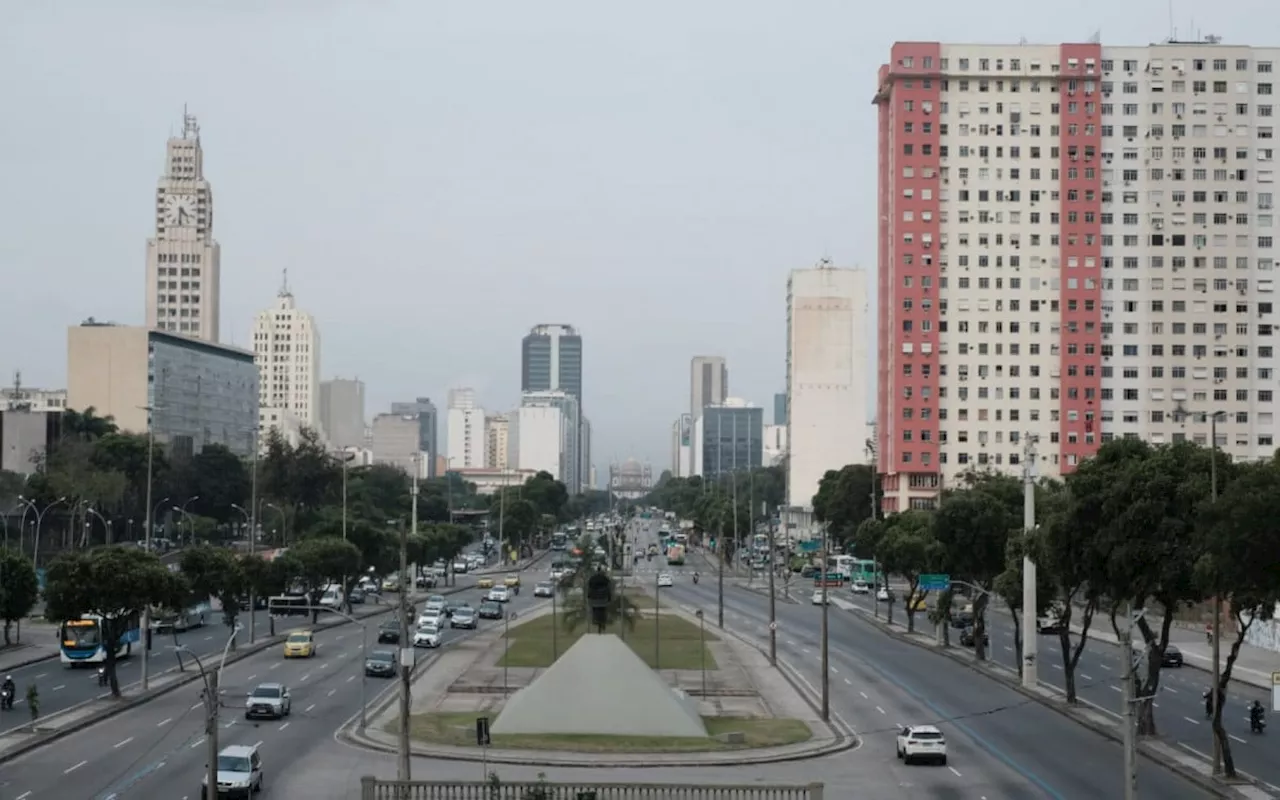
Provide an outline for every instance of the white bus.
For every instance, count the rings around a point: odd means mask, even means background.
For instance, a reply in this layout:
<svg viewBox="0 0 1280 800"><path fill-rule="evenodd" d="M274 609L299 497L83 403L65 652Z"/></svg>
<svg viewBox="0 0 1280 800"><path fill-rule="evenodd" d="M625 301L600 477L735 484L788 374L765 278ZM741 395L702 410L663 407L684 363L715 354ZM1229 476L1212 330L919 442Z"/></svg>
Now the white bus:
<svg viewBox="0 0 1280 800"><path fill-rule="evenodd" d="M162 609L156 609L152 611L150 628L155 632L167 631L182 632L195 628L204 626L213 613L211 603L206 600L178 610Z"/></svg>

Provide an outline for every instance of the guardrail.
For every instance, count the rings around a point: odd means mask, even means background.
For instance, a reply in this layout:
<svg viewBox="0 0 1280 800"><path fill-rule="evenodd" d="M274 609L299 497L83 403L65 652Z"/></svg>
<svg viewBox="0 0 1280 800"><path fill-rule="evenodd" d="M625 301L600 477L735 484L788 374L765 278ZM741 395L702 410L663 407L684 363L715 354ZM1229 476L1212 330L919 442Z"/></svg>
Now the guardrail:
<svg viewBox="0 0 1280 800"><path fill-rule="evenodd" d="M394 781L365 776L362 780L362 800L824 800L824 784L760 786L756 785L624 784L605 783L497 782Z"/></svg>

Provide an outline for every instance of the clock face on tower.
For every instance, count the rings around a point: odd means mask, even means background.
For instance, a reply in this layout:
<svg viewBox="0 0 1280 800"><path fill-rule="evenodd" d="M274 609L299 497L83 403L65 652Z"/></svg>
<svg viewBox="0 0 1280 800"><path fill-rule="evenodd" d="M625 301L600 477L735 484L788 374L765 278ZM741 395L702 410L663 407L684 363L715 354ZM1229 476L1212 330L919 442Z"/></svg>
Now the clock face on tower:
<svg viewBox="0 0 1280 800"><path fill-rule="evenodd" d="M187 226L196 224L196 199L193 195L167 194L164 201L164 214L163 219L166 226Z"/></svg>

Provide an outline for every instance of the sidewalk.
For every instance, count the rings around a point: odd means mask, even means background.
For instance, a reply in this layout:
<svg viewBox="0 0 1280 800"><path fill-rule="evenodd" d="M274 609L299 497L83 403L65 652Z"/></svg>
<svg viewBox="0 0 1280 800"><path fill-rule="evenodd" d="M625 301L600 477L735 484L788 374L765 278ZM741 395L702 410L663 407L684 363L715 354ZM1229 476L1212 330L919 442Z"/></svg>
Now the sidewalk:
<svg viewBox="0 0 1280 800"><path fill-rule="evenodd" d="M0 646L0 673L57 657L60 651L59 631L57 625L27 619L15 623L11 633L13 643L9 646Z"/></svg>

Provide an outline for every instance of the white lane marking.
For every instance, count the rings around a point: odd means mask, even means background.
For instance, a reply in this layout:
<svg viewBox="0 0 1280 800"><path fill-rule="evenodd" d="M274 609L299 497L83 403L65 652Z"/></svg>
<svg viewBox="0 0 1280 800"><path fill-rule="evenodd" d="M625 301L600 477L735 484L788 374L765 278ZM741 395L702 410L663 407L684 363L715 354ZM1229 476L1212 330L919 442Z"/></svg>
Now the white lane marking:
<svg viewBox="0 0 1280 800"><path fill-rule="evenodd" d="M347 683L351 682L355 680L355 676L349 676L346 680Z"/></svg>
<svg viewBox="0 0 1280 800"><path fill-rule="evenodd" d="M1061 664L1053 663L1051 666L1056 669L1060 670L1064 670Z"/></svg>
<svg viewBox="0 0 1280 800"><path fill-rule="evenodd" d="M1233 734L1228 734L1229 738L1235 741L1243 744L1247 743L1245 739L1238 737Z"/></svg>
<svg viewBox="0 0 1280 800"><path fill-rule="evenodd" d="M64 769L64 774L69 774L74 771L84 766L88 763L87 760L83 760L78 763L65 770Z"/></svg>
<svg viewBox="0 0 1280 800"><path fill-rule="evenodd" d="M32 793L31 791L28 791L18 796L15 800L26 800L26 798L30 797Z"/></svg>
<svg viewBox="0 0 1280 800"><path fill-rule="evenodd" d="M1186 716L1185 715L1183 719L1193 724L1197 725L1201 724L1200 721Z"/></svg>
<svg viewBox="0 0 1280 800"><path fill-rule="evenodd" d="M844 682L848 685L852 685L852 683L850 679L848 678L844 678Z"/></svg>
<svg viewBox="0 0 1280 800"><path fill-rule="evenodd" d="M257 673L250 675L245 678L245 682L249 682L253 681L253 679L257 677Z"/></svg>
<svg viewBox="0 0 1280 800"><path fill-rule="evenodd" d="M886 714L885 710L879 706L876 706L876 710L883 715Z"/></svg>
<svg viewBox="0 0 1280 800"><path fill-rule="evenodd" d="M796 642L793 640L787 640L787 644L790 646L796 646Z"/></svg>
<svg viewBox="0 0 1280 800"><path fill-rule="evenodd" d="M198 703L194 705L188 710L196 710L201 708L204 707L204 703Z"/></svg>
<svg viewBox="0 0 1280 800"><path fill-rule="evenodd" d="M836 667L832 666L831 665L830 670L832 674L838 674L838 671Z"/></svg>
<svg viewBox="0 0 1280 800"><path fill-rule="evenodd" d="M202 745L206 742L206 738L202 737L190 745L190 749L195 749Z"/></svg>
<svg viewBox="0 0 1280 800"><path fill-rule="evenodd" d="M335 641L340 641L344 638L343 635L338 635L335 639Z"/></svg>
<svg viewBox="0 0 1280 800"><path fill-rule="evenodd" d="M269 669L274 670L280 667L282 663L278 662L273 664L269 667Z"/></svg>
<svg viewBox="0 0 1280 800"><path fill-rule="evenodd" d="M1110 671L1111 669L1112 668L1104 663L1099 663L1099 665L1102 669Z"/></svg>
<svg viewBox="0 0 1280 800"><path fill-rule="evenodd" d="M157 723L157 727L161 727L171 722L173 718L167 718Z"/></svg>
<svg viewBox="0 0 1280 800"><path fill-rule="evenodd" d="M282 731L286 729L290 724L290 722L283 722L285 723L281 724L278 730Z"/></svg>
<svg viewBox="0 0 1280 800"><path fill-rule="evenodd" d="M320 664L320 668L323 669L328 667L329 666L328 662L323 662L325 663Z"/></svg>
<svg viewBox="0 0 1280 800"><path fill-rule="evenodd" d="M1167 685L1163 687L1168 691L1172 693L1177 693L1177 690Z"/></svg>
<svg viewBox="0 0 1280 800"><path fill-rule="evenodd" d="M227 724L222 727L226 728L229 728L236 724L236 720L232 718Z"/></svg>
<svg viewBox="0 0 1280 800"><path fill-rule="evenodd" d="M863 699L869 699L868 695L864 692L859 691L859 693Z"/></svg>
<svg viewBox="0 0 1280 800"><path fill-rule="evenodd" d="M332 697L336 692L336 689L331 689L327 694L328 697Z"/></svg>
<svg viewBox="0 0 1280 800"><path fill-rule="evenodd" d="M209 641L213 639L213 636L211 635L205 637L205 641Z"/></svg>
<svg viewBox="0 0 1280 800"><path fill-rule="evenodd" d="M309 706L304 710L304 713L308 713L312 711L316 706L316 704L313 704Z"/></svg>
<svg viewBox="0 0 1280 800"><path fill-rule="evenodd" d="M308 673L304 675L303 675L300 681L304 681L308 680L311 676L311 675L312 674Z"/></svg>
<svg viewBox="0 0 1280 800"><path fill-rule="evenodd" d="M1111 685L1110 688L1115 691L1119 692L1123 692L1121 688L1115 685Z"/></svg>
<svg viewBox="0 0 1280 800"><path fill-rule="evenodd" d="M113 749L117 749L126 745L133 741L135 737L129 737L113 745Z"/></svg>
<svg viewBox="0 0 1280 800"><path fill-rule="evenodd" d="M65 684L61 684L61 685L54 686L52 690L57 691L65 688Z"/></svg>
<svg viewBox="0 0 1280 800"><path fill-rule="evenodd" d="M962 777L961 773L953 767L949 767L949 770L957 777Z"/></svg>
<svg viewBox="0 0 1280 800"><path fill-rule="evenodd" d="M48 673L47 672L45 673L41 673L34 676L36 680L43 679L41 678L47 677Z"/></svg>
<svg viewBox="0 0 1280 800"><path fill-rule="evenodd" d="M1082 673L1081 672L1080 677L1083 679L1087 681L1092 681L1093 679L1092 677L1086 674Z"/></svg>
<svg viewBox="0 0 1280 800"><path fill-rule="evenodd" d="M1014 651L1012 647L1008 645L1003 645L1004 649L1011 652ZM952 769L953 773L956 770Z"/></svg>
<svg viewBox="0 0 1280 800"><path fill-rule="evenodd" d="M802 652L807 655L811 653L811 650L808 648L802 648Z"/></svg>

